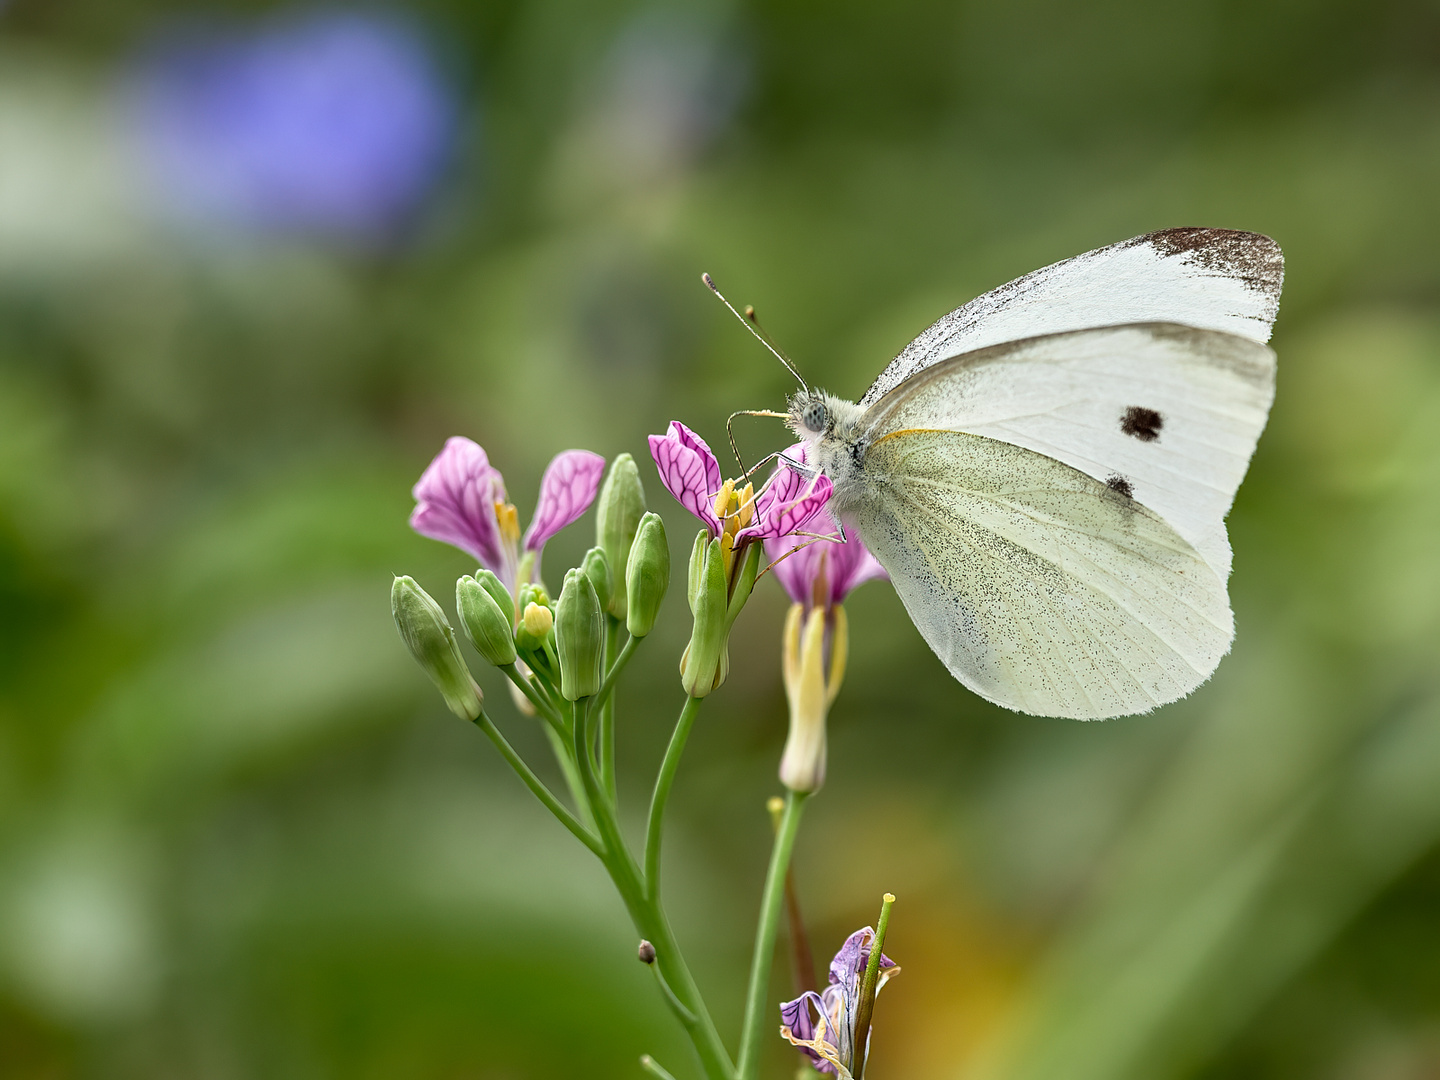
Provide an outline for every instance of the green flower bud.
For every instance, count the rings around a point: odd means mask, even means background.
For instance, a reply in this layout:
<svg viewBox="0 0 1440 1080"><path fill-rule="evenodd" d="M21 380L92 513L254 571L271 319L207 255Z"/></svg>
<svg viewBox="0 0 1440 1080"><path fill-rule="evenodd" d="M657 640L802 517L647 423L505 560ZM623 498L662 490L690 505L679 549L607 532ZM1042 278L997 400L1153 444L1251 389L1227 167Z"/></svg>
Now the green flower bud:
<svg viewBox="0 0 1440 1080"><path fill-rule="evenodd" d="M652 630L669 583L670 563L668 544L663 524L659 516L648 511L641 519L630 554L625 576L628 595L627 628L630 634L642 638Z"/></svg>
<svg viewBox="0 0 1440 1080"><path fill-rule="evenodd" d="M460 653L454 632L440 606L409 576L397 576L392 587L392 614L401 636L414 657L440 691L451 711L461 718L474 721L480 714L482 695Z"/></svg>
<svg viewBox="0 0 1440 1080"><path fill-rule="evenodd" d="M578 569L567 571L556 611L556 633L561 672L561 694L566 700L573 701L596 694L603 680L604 618L595 589L587 575Z"/></svg>
<svg viewBox="0 0 1440 1080"><path fill-rule="evenodd" d="M551 634L554 624L553 614L549 608L531 600L525 607L515 633L517 647L531 651L539 651L543 649L547 640Z"/></svg>
<svg viewBox="0 0 1440 1080"><path fill-rule="evenodd" d="M512 617L503 610L494 597L475 577L463 576L456 583L456 609L466 635L482 657L495 666L504 666L514 663L517 656L513 638Z"/></svg>
<svg viewBox="0 0 1440 1080"><path fill-rule="evenodd" d="M613 590L613 580L610 566L604 550L599 547L593 547L586 554L582 561L581 568L594 587L602 609L608 609ZM621 589L624 585L622 580Z"/></svg>
<svg viewBox="0 0 1440 1080"><path fill-rule="evenodd" d="M631 455L623 452L614 459L598 499L597 508L597 545L604 550L609 565L616 574L627 567L631 547L641 516L646 512L646 502L637 467ZM611 615L623 620L627 612L627 591L623 583L616 580L613 586L607 609Z"/></svg>
<svg viewBox="0 0 1440 1080"><path fill-rule="evenodd" d="M702 531L693 550L689 574L691 608L694 619L691 639L681 659L682 686L689 696L705 697L723 681L725 673L721 668L722 656L725 652L728 608L727 599L727 585L722 548L720 539L707 540L707 534Z"/></svg>
<svg viewBox="0 0 1440 1080"><path fill-rule="evenodd" d="M493 572L482 567L475 573L474 578L491 597L506 615L508 621L513 628L516 619L516 607L515 598Z"/></svg>

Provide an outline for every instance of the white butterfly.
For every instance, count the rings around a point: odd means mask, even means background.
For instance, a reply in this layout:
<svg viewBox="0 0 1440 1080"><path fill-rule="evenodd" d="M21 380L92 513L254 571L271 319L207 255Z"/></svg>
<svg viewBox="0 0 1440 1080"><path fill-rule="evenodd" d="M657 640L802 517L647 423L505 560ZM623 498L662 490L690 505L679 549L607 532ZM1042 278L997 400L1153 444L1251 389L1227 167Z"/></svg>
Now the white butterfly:
<svg viewBox="0 0 1440 1080"><path fill-rule="evenodd" d="M1230 646L1234 626L1226 586L1232 560L1224 522L1273 400L1275 355L1267 346L1284 275L1279 246L1258 234L1214 229L1174 229L1142 236L1043 268L969 302L932 325L887 366L858 405L819 391L805 391L791 400L789 423L810 448L807 457L833 481L832 512L858 534L886 569L917 628L956 678L989 701L1026 713L1092 719L1144 712L1186 695L1208 678Z"/></svg>

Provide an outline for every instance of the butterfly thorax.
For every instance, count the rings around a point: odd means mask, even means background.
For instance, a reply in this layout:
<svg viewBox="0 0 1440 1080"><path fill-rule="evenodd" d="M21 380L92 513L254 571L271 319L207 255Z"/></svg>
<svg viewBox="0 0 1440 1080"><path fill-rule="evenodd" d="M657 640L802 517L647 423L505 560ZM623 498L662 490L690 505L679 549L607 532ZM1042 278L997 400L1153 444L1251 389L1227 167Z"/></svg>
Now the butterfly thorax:
<svg viewBox="0 0 1440 1080"><path fill-rule="evenodd" d="M806 459L831 480L834 490L831 501L832 512L843 513L861 493L860 474L866 446L863 421L866 410L857 404L818 390L798 393L790 400L789 425L807 447Z"/></svg>

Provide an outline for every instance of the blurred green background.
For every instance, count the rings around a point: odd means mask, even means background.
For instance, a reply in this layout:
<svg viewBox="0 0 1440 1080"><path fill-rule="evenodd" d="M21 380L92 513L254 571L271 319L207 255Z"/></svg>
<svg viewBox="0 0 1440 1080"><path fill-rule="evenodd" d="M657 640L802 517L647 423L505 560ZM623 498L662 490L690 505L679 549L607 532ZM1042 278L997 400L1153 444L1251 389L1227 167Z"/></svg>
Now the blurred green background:
<svg viewBox="0 0 1440 1080"><path fill-rule="evenodd" d="M1156 715L1087 725L1003 714L951 682L882 583L851 598L852 668L832 715L831 779L806 818L796 870L819 954L874 917L881 891L899 894L888 950L906 969L880 1002L870 1076L1006 1080L1222 1077L1420 1080L1440 1075L1440 15L1421 0L798 2L431 1L387 9L119 0L13 0L0 6L0 1074L8 1078L634 1078L642 1051L695 1076L599 868L525 793L479 732L453 719L399 644L386 605L391 573L411 573L440 598L469 560L408 532L409 486L451 433L482 442L526 517L545 462L568 446L635 454L680 558L691 526L653 479L643 437L680 417L720 447L727 412L780 405L788 381L697 282L702 269L759 313L810 378L852 399L917 331L961 301L1042 264L1160 227L1206 224L1267 232L1286 250L1277 405L1232 516L1236 647L1206 688ZM673 803L667 865L674 918L723 1030L736 1031L785 720L777 651L784 598L765 582L735 635L731 680L705 707ZM681 696L675 668L687 621L675 595L664 625L640 653L621 697L621 792L633 825ZM545 742L486 673L494 715L535 761ZM551 581L591 543L589 515L546 555ZM782 446L782 432L756 419L740 430L751 454ZM765 1074L791 1077L796 1058L776 1037Z"/></svg>

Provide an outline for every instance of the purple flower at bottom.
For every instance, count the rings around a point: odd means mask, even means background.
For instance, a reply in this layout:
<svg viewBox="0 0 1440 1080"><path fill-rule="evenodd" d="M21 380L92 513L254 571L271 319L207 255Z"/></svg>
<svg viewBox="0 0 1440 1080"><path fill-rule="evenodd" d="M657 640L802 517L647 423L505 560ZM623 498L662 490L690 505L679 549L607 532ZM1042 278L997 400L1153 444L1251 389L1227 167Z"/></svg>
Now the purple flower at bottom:
<svg viewBox="0 0 1440 1080"><path fill-rule="evenodd" d="M807 991L799 997L781 1005L781 1035L811 1060L819 1071L837 1076L841 1080L851 1080L857 1045L862 1054L868 1055L869 1031L855 1032L861 983L871 952L875 931L869 925L850 935L835 956L829 968L829 984L822 992ZM900 973L900 968L882 952L879 964L876 992L892 977Z"/></svg>
<svg viewBox="0 0 1440 1080"><path fill-rule="evenodd" d="M596 496L605 462L599 455L583 450L569 450L555 456L543 475L536 512L523 538L524 561L516 508L508 501L503 478L479 445L466 437L451 437L412 489L417 503L409 522L418 533L464 550L492 572L514 593L520 575L527 581L539 581L541 556L545 542L584 513Z"/></svg>

